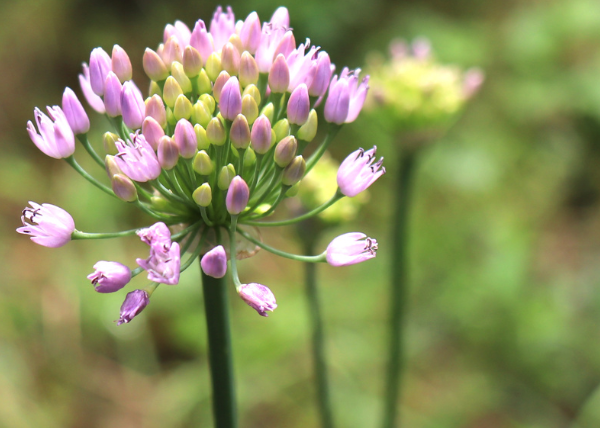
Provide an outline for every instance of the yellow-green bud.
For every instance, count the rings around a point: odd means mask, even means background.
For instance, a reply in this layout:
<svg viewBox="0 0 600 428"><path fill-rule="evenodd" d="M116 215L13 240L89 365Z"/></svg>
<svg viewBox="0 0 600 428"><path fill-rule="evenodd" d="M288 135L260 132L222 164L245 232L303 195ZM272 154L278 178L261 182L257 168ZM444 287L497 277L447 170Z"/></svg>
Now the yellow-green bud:
<svg viewBox="0 0 600 428"><path fill-rule="evenodd" d="M312 109L309 114L308 120L300 127L297 134L299 139L304 141L311 142L316 135L318 126L318 119L316 111Z"/></svg>
<svg viewBox="0 0 600 428"><path fill-rule="evenodd" d="M194 129L196 135L198 147L198 150L208 150L210 147L210 142L208 139L205 128L199 124L195 124Z"/></svg>
<svg viewBox="0 0 600 428"><path fill-rule="evenodd" d="M191 117L193 109L192 105L188 98L184 94L180 94L176 100L173 111L176 120L185 119L187 120Z"/></svg>
<svg viewBox="0 0 600 428"><path fill-rule="evenodd" d="M194 78L198 76L202 67L202 59L200 53L193 47L188 45L185 49L183 55L183 68L188 78Z"/></svg>
<svg viewBox="0 0 600 428"><path fill-rule="evenodd" d="M171 108L167 107L166 110L167 123L173 126L177 123L177 120Z"/></svg>
<svg viewBox="0 0 600 428"><path fill-rule="evenodd" d="M244 167L249 167L253 166L256 162L256 155L254 150L250 147L248 148L247 148L244 154Z"/></svg>
<svg viewBox="0 0 600 428"><path fill-rule="evenodd" d="M216 106L216 102L214 98L209 94L207 93L200 96L199 100L203 102L207 106L210 113L213 114L215 110Z"/></svg>
<svg viewBox="0 0 600 428"><path fill-rule="evenodd" d="M103 137L103 141L104 149L106 153L111 155L115 155L118 153L118 149L116 147L115 143L119 138L119 136L115 134L110 132L106 132Z"/></svg>
<svg viewBox="0 0 600 428"><path fill-rule="evenodd" d="M105 155L105 169L108 176L111 180L113 176L117 174L121 174L122 172L118 166L114 158L114 156L109 155Z"/></svg>
<svg viewBox="0 0 600 428"><path fill-rule="evenodd" d="M221 63L221 58L217 53L213 52L208 58L205 67L206 73L210 80L213 82L216 80L222 70Z"/></svg>
<svg viewBox="0 0 600 428"><path fill-rule="evenodd" d="M202 69L199 74L196 81L197 81L198 94L203 94L210 93L212 89L212 85L210 79L207 74L205 70L206 69Z"/></svg>
<svg viewBox="0 0 600 428"><path fill-rule="evenodd" d="M213 96L216 101L219 102L221 92L226 82L230 79L230 75L227 71L223 70L218 76L214 84L213 89Z"/></svg>
<svg viewBox="0 0 600 428"><path fill-rule="evenodd" d="M169 74L167 67L158 53L148 48L147 48L143 56L143 67L146 74L150 79L156 81L160 81L166 78Z"/></svg>
<svg viewBox="0 0 600 428"><path fill-rule="evenodd" d="M149 97L152 97L153 95L157 95L162 97L162 91L160 87L157 82L153 81L150 81L149 88Z"/></svg>
<svg viewBox="0 0 600 428"><path fill-rule="evenodd" d="M206 131L206 135L210 143L219 146L223 145L225 143L227 136L226 131L221 121L217 116L211 120L207 126Z"/></svg>
<svg viewBox="0 0 600 428"><path fill-rule="evenodd" d="M230 139L233 146L237 149L245 149L249 146L251 134L248 122L245 116L241 114L238 114L232 123L230 130Z"/></svg>
<svg viewBox="0 0 600 428"><path fill-rule="evenodd" d="M256 101L257 105L260 105L261 101L261 97L260 92L256 85L252 84L250 85L245 87L245 88L242 94L243 96L247 95L251 95L254 99Z"/></svg>
<svg viewBox="0 0 600 428"><path fill-rule="evenodd" d="M196 154L193 163L193 167L196 172L201 175L208 175L212 173L214 167L212 162L209 156L206 151L202 150Z"/></svg>
<svg viewBox="0 0 600 428"><path fill-rule="evenodd" d="M288 197L293 197L297 195L299 191L300 187L301 180L300 180L288 189L285 194L287 198Z"/></svg>
<svg viewBox="0 0 600 428"><path fill-rule="evenodd" d="M275 141L278 142L289 135L290 135L290 128L288 120L284 118L284 119L279 120L273 127L274 132L275 130L276 137Z"/></svg>
<svg viewBox="0 0 600 428"><path fill-rule="evenodd" d="M282 176L282 183L287 186L292 186L301 180L306 170L306 163L302 156L298 155L291 162L285 169Z"/></svg>
<svg viewBox="0 0 600 428"><path fill-rule="evenodd" d="M254 98L250 95L245 95L242 99L242 113L246 118L249 124L253 124L258 117L258 106Z"/></svg>
<svg viewBox="0 0 600 428"><path fill-rule="evenodd" d="M211 204L212 200L212 191L210 186L208 183L204 183L193 192L192 196L194 200L198 205L203 207L207 207Z"/></svg>
<svg viewBox="0 0 600 428"><path fill-rule="evenodd" d="M239 68L239 79L242 87L246 87L249 85L258 83L259 74L259 70L256 61L252 55L248 51L244 51L241 57Z"/></svg>
<svg viewBox="0 0 600 428"><path fill-rule="evenodd" d="M260 113L260 115L264 115L268 118L270 123L273 123L274 112L274 108L273 103L267 103L263 108Z"/></svg>
<svg viewBox="0 0 600 428"><path fill-rule="evenodd" d="M244 50L242 44L242 42L239 36L239 35L234 33L234 34L231 35L228 41L234 45L238 51L239 52L243 52Z"/></svg>
<svg viewBox="0 0 600 428"><path fill-rule="evenodd" d="M192 116L192 123L203 125L201 126L206 127L212 118L212 116L207 107L205 103L199 100L193 105Z"/></svg>
<svg viewBox="0 0 600 428"><path fill-rule="evenodd" d="M168 107L173 108L176 100L179 95L183 94L182 88L177 81L173 76L169 76L166 80L163 90L163 98L165 102Z"/></svg>
<svg viewBox="0 0 600 428"><path fill-rule="evenodd" d="M218 185L219 189L224 190L228 189L231 182L235 176L235 169L232 164L228 164L227 166L223 166L219 173L218 180Z"/></svg>
<svg viewBox="0 0 600 428"><path fill-rule="evenodd" d="M124 201L128 202L132 202L138 199L137 192L136 188L134 184L126 175L122 174L114 174L111 179L111 183L113 191L118 198Z"/></svg>
<svg viewBox="0 0 600 428"><path fill-rule="evenodd" d="M179 84L184 94L185 93L191 93L192 89L192 85L190 79L185 73L184 68L182 64L176 61L174 61L171 66L171 74L176 80Z"/></svg>
<svg viewBox="0 0 600 428"><path fill-rule="evenodd" d="M279 167L284 168L290 164L294 158L296 153L297 147L297 142L295 136L288 136L279 142L275 148L274 159L275 162Z"/></svg>

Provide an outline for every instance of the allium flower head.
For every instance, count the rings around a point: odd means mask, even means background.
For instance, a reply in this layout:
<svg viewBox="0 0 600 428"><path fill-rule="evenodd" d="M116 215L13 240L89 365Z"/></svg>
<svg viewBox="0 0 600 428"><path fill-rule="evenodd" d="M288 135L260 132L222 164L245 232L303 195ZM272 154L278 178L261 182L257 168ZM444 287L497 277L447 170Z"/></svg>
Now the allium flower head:
<svg viewBox="0 0 600 428"><path fill-rule="evenodd" d="M40 245L52 248L60 247L66 244L71 240L71 236L75 229L74 221L70 214L58 207L47 203L41 204L30 201L31 208L28 207L23 210L21 218L23 226L18 228L16 232L31 236L31 240Z"/></svg>
<svg viewBox="0 0 600 428"><path fill-rule="evenodd" d="M375 163L376 157L376 145L372 149L365 151L362 148L350 154L341 164L337 176L337 182L341 192L346 196L353 197L365 190L382 175L387 171L382 167L383 157Z"/></svg>
<svg viewBox="0 0 600 428"><path fill-rule="evenodd" d="M326 255L327 262L333 266L347 266L365 261L375 257L377 249L377 241L368 237L364 233L354 232L344 234L331 241L327 248Z"/></svg>

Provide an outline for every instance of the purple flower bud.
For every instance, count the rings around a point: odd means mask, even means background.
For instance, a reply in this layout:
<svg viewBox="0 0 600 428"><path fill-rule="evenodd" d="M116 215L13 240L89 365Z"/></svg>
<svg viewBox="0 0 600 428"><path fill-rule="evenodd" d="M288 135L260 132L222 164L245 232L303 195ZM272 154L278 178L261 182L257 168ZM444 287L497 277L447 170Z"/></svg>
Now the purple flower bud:
<svg viewBox="0 0 600 428"><path fill-rule="evenodd" d="M287 105L287 114L289 123L293 124L302 125L307 121L310 110L310 103L307 85L302 83L292 92Z"/></svg>
<svg viewBox="0 0 600 428"><path fill-rule="evenodd" d="M139 90L132 81L126 81L123 86L121 98L121 105L123 121L130 129L135 130L141 128L143 122L145 111L145 103Z"/></svg>
<svg viewBox="0 0 600 428"><path fill-rule="evenodd" d="M239 113L233 121L230 130L230 139L233 147L237 149L245 149L250 145L251 134L248 122L245 116Z"/></svg>
<svg viewBox="0 0 600 428"><path fill-rule="evenodd" d="M192 124L185 119L179 119L175 128L174 140L178 147L180 153L183 158L189 159L195 156L198 151L197 148L197 138Z"/></svg>
<svg viewBox="0 0 600 428"><path fill-rule="evenodd" d="M146 48L143 57L143 67L146 74L150 79L157 82L165 79L169 76L169 72L165 64L160 56L154 51L152 49Z"/></svg>
<svg viewBox="0 0 600 428"><path fill-rule="evenodd" d="M89 69L87 64L83 62L83 74L79 74L78 79L79 77L80 86L88 104L96 111L101 114L104 114L105 112L104 104L102 98L95 94L91 88L90 77Z"/></svg>
<svg viewBox="0 0 600 428"><path fill-rule="evenodd" d="M119 152L115 157L116 162L121 171L131 179L138 182L146 182L158 178L161 172L161 168L156 155L152 148L141 134L131 134L131 141L125 142L119 139L115 144Z"/></svg>
<svg viewBox="0 0 600 428"><path fill-rule="evenodd" d="M120 317L117 321L117 325L128 323L136 316L143 311L144 308L148 305L149 301L149 297L146 291L142 290L135 290L127 294L124 302L121 307L120 312Z"/></svg>
<svg viewBox="0 0 600 428"><path fill-rule="evenodd" d="M16 229L17 232L23 234L31 236L31 240L36 243L43 246L53 248L61 247L66 244L71 240L71 236L75 229L73 218L64 210L56 206L45 203L40 205L34 202L30 201L31 208L27 207L23 210L21 218L23 226Z"/></svg>
<svg viewBox="0 0 600 428"><path fill-rule="evenodd" d="M268 82L271 92L276 93L285 93L288 88L290 80L290 75L288 66L285 58L283 54L279 54L276 58L271 67L269 71Z"/></svg>
<svg viewBox="0 0 600 428"><path fill-rule="evenodd" d="M282 7L277 8L273 14L271 18L270 22L274 27L278 27L278 26L282 27L289 28L290 22L289 13L286 7L280 6Z"/></svg>
<svg viewBox="0 0 600 428"><path fill-rule="evenodd" d="M31 139L38 148L45 154L56 159L67 158L73 154L75 150L75 139L73 131L70 127L66 117L60 107L55 106L53 107L47 107L50 117L47 116L37 108L34 109L34 115L39 133L38 135L32 122L28 120L27 127L28 133Z"/></svg>
<svg viewBox="0 0 600 428"><path fill-rule="evenodd" d="M209 276L216 278L222 278L226 274L227 270L227 256L225 251L222 245L218 245L209 251L202 257L201 262L201 267L204 273Z"/></svg>
<svg viewBox="0 0 600 428"><path fill-rule="evenodd" d="M227 7L227 12L225 13L220 5L216 10L211 21L209 30L214 40L214 49L218 53L229 39L231 35L235 34L235 18L233 13L231 7Z"/></svg>
<svg viewBox="0 0 600 428"><path fill-rule="evenodd" d="M311 40L307 39L306 44L302 44L288 55L286 59L289 68L290 76L290 81L288 87L288 91L291 92L298 86L303 83L310 87L315 77L317 69L317 52L319 48L313 46L305 56L305 48L308 48Z"/></svg>
<svg viewBox="0 0 600 428"><path fill-rule="evenodd" d="M347 233L340 236L331 241L326 250L326 259L329 264L337 267L350 265L362 262L375 257L377 249L377 241L368 237L363 233L355 232L353 233Z"/></svg>
<svg viewBox="0 0 600 428"><path fill-rule="evenodd" d="M219 106L221 114L225 119L232 120L239 114L241 113L242 107L242 100L239 83L237 77L231 77L224 85L219 98Z"/></svg>
<svg viewBox="0 0 600 428"><path fill-rule="evenodd" d="M178 162L180 151L179 147L175 141L170 137L166 135L159 139L157 153L159 162L162 168L166 170L170 170L175 167Z"/></svg>
<svg viewBox="0 0 600 428"><path fill-rule="evenodd" d="M104 86L107 74L111 71L112 63L110 56L101 48L94 48L91 53L89 67L91 88L96 95L100 96L104 95Z"/></svg>
<svg viewBox="0 0 600 428"><path fill-rule="evenodd" d="M145 106L145 117L149 116L155 119L160 125L163 129L167 126L166 110L162 98L158 95L154 94L151 98L146 101Z"/></svg>
<svg viewBox="0 0 600 428"><path fill-rule="evenodd" d="M209 56L215 51L214 47L213 38L211 34L207 32L205 24L202 20L198 20L195 25L194 29L191 35L189 44L197 50L200 54L204 65Z"/></svg>
<svg viewBox="0 0 600 428"><path fill-rule="evenodd" d="M169 70L173 62L178 61L176 62L183 63L183 48L179 44L178 40L175 36L171 36L165 43L163 48L161 52L161 57L164 63Z"/></svg>
<svg viewBox="0 0 600 428"><path fill-rule="evenodd" d="M158 147L158 142L165 134L163 129L157 121L151 116L147 116L144 120L142 127L142 133L147 141L155 151Z"/></svg>
<svg viewBox="0 0 600 428"><path fill-rule="evenodd" d="M67 87L63 93L62 102L62 109L69 125L74 134L84 134L88 132L90 128L90 121L82 105L75 94L74 91Z"/></svg>
<svg viewBox="0 0 600 428"><path fill-rule="evenodd" d="M376 145L373 148L365 152L362 148L353 152L343 161L338 170L337 177L337 182L341 192L348 197L354 197L366 189L382 175L387 171L382 166L383 158L373 164L376 158Z"/></svg>
<svg viewBox="0 0 600 428"><path fill-rule="evenodd" d="M271 146L271 140L272 136L271 129L271 125L269 119L264 115L260 115L255 121L252 127L251 134L251 143L253 148L255 152L259 154L263 154L267 153Z"/></svg>
<svg viewBox="0 0 600 428"><path fill-rule="evenodd" d="M122 83L132 78L132 67L130 59L125 50L118 45L114 44L112 52L111 65L112 70Z"/></svg>
<svg viewBox="0 0 600 428"><path fill-rule="evenodd" d="M251 12L248 16L244 22L240 32L240 38L242 43L242 47L251 54L255 53L260 43L261 37L261 26L259 18L257 12Z"/></svg>
<svg viewBox="0 0 600 428"><path fill-rule="evenodd" d="M223 70L224 71L221 71L214 83L213 88L213 96L216 101L219 102L221 94L222 91L225 84L230 78L231 77L227 71Z"/></svg>
<svg viewBox="0 0 600 428"><path fill-rule="evenodd" d="M99 261L93 266L95 272L87 276L94 286L97 292L104 293L109 293L117 291L123 288L131 279L131 272L129 267L117 262Z"/></svg>
<svg viewBox="0 0 600 428"><path fill-rule="evenodd" d="M250 306L257 311L259 315L266 317L269 315L265 311L274 311L277 307L276 301L275 297L269 288L261 284L255 283L250 283L248 284L242 284L238 291L241 298Z"/></svg>
<svg viewBox="0 0 600 428"><path fill-rule="evenodd" d="M171 233L168 227L165 223L161 222L157 222L150 227L138 230L136 233L140 238L143 242L149 245L158 244L171 245Z"/></svg>
<svg viewBox="0 0 600 428"><path fill-rule="evenodd" d="M121 115L121 102L122 90L123 88L119 79L114 72L110 71L106 78L105 85L104 102L107 115L112 117L116 117Z"/></svg>
<svg viewBox="0 0 600 428"><path fill-rule="evenodd" d="M288 32L285 27L274 27L268 23L264 23L262 29L260 43L256 51L255 57L260 73L268 73L275 57L275 52L285 34Z"/></svg>
<svg viewBox="0 0 600 428"><path fill-rule="evenodd" d="M333 72L329 55L325 51L320 51L317 58L315 76L312 83L309 87L309 95L319 97L323 96L326 92Z"/></svg>
<svg viewBox="0 0 600 428"><path fill-rule="evenodd" d="M338 124L354 122L362 108L369 88L368 84L369 76L365 77L359 85L358 80L360 69L349 72L348 68L344 68L338 80L337 74L333 79L330 85L329 94L325 106L325 117L326 121Z"/></svg>
<svg viewBox="0 0 600 428"><path fill-rule="evenodd" d="M138 198L137 190L132 180L122 173L118 173L111 176L111 186L115 196L122 200L126 202L132 202L137 200Z"/></svg>
<svg viewBox="0 0 600 428"><path fill-rule="evenodd" d="M178 283L180 274L180 249L177 241L170 244L162 243L155 243L151 244L149 258L145 260L140 258L136 259L137 264L148 272L147 280L170 285L174 285Z"/></svg>
<svg viewBox="0 0 600 428"><path fill-rule="evenodd" d="M249 188L245 181L238 175L233 178L227 191L226 200L226 207L228 212L232 215L238 215L246 208L249 198Z"/></svg>

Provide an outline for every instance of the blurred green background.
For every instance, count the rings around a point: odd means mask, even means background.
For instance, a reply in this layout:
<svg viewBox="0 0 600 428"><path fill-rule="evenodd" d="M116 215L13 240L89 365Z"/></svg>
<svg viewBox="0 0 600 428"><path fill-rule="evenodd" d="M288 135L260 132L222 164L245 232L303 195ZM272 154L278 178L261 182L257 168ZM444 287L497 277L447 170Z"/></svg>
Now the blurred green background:
<svg viewBox="0 0 600 428"><path fill-rule="evenodd" d="M329 52L337 66L361 67L371 51L386 53L390 38L428 36L438 59L464 67L481 66L487 79L454 128L421 156L411 231L411 286L407 340L408 357L402 407L405 428L599 427L600 419L600 263L600 3L596 0L420 0L291 0L286 3L298 43L306 37ZM0 183L0 255L0 426L14 428L211 427L205 328L198 268L188 270L177 287L161 287L144 313L127 326L114 325L124 293L97 295L85 277L98 259L118 260L133 266L145 249L135 237L115 241L75 242L56 250L39 247L13 230L20 225L19 214L28 200L57 204L70 212L83 231L112 231L148 224L150 219L89 186L64 163L45 157L30 141L24 128L35 107L58 104L65 85L79 92L77 74L93 47L110 49L116 42L128 51L134 65L134 78L143 89L148 84L140 65L144 47L157 47L165 24L180 18L191 27L199 17L209 22L217 3L181 0L161 1L5 0L0 4ZM340 427L373 427L379 421L383 384L387 282L391 188L399 146L363 117L341 131L332 151L340 159L356 147L378 145L390 171L372 188L370 201L355 221L327 232L320 249L336 234L359 229L379 240L377 259L347 268L320 267L334 403ZM233 338L242 427L317 427L301 265L263 252L240 264L242 280L267 284L276 294L280 308L267 319L260 317L232 293ZM260 0L230 2L238 19L255 9L265 21L280 3ZM272 245L300 252L293 230L266 231L262 237ZM92 115L97 142L106 124Z"/></svg>

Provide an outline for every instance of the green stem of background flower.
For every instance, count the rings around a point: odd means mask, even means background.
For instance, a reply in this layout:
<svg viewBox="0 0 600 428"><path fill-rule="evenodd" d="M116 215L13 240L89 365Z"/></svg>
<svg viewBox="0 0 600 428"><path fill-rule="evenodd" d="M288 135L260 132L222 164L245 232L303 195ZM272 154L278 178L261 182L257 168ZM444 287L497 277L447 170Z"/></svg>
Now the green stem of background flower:
<svg viewBox="0 0 600 428"><path fill-rule="evenodd" d="M236 402L230 331L230 323L226 280L222 278L214 278L207 275L201 270L208 338L209 362L211 377L214 421L214 428L237 428L237 421Z"/></svg>
<svg viewBox="0 0 600 428"><path fill-rule="evenodd" d="M407 247L408 241L408 223L410 211L411 195L417 152L406 151L401 155L398 167L396 188L393 194L395 198L394 202L393 233L393 247L391 265L391 279L389 319L389 356L386 380L386 394L382 428L397 428L401 378L402 371L404 364L403 339L404 333L404 321L407 307L408 269Z"/></svg>

